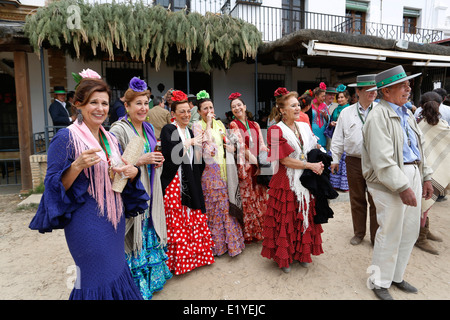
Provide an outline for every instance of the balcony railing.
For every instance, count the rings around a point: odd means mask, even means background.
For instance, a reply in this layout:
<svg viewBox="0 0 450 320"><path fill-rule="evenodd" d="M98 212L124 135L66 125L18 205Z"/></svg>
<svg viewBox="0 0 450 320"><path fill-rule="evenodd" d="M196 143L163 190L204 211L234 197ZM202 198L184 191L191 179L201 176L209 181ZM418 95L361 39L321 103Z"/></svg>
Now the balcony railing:
<svg viewBox="0 0 450 320"><path fill-rule="evenodd" d="M350 17L287 9L272 7L238 4L229 12L233 17L242 19L255 25L262 34L263 41L273 41L293 32L304 29L317 29L321 30L352 34L362 34L380 37L386 39L405 40L413 42L426 43L442 40L444 32L435 30L419 28L415 28L415 33L410 33L404 32L403 26L358 21L358 24Z"/></svg>
<svg viewBox="0 0 450 320"><path fill-rule="evenodd" d="M435 30L419 28L413 28L415 33L405 32L403 26L385 24L362 21L356 21L349 17L281 8L264 6L262 4L262 0L208 0L115 0L116 3L127 3L142 2L146 5L150 6L158 4L169 7L174 11L180 10L186 8L191 12L197 12L203 14L210 12L221 14L229 14L235 18L239 18L255 25L262 32L263 41L273 41L293 32L304 29L317 29L327 31L332 31L351 34L362 34L380 37L385 39L404 40L421 43L428 43L442 40L444 32ZM87 2L100 4L111 3L113 0L86 0ZM230 5L234 5L233 9Z"/></svg>

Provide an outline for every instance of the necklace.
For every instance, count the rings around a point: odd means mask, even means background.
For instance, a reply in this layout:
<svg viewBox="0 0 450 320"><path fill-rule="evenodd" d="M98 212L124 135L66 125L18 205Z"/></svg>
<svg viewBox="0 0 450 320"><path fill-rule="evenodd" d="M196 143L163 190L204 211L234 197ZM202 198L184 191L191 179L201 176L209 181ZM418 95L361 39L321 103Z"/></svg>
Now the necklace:
<svg viewBox="0 0 450 320"><path fill-rule="evenodd" d="M300 158L303 162L305 160L304 147L304 145L302 137L295 122L294 123L294 129L293 129L289 126L283 121L282 121L294 134L297 138L301 149L301 153Z"/></svg>
<svg viewBox="0 0 450 320"><path fill-rule="evenodd" d="M104 135L104 133L100 131L99 137L100 143L101 146L106 155L108 166L108 173L111 180L115 179L114 178L114 173L112 169L112 162L110 157L111 155L111 149L108 141Z"/></svg>
<svg viewBox="0 0 450 320"><path fill-rule="evenodd" d="M251 134L251 130L250 130L248 121L246 118L245 122L246 121L245 125L240 119L237 118L237 120L239 120L244 126L245 127L246 127L249 137L249 146L252 147L253 147L253 139Z"/></svg>
<svg viewBox="0 0 450 320"><path fill-rule="evenodd" d="M146 133L144 128L142 126L142 131L144 136L144 140L145 144L144 143L145 152L147 153L151 151L150 148L150 144ZM136 134L140 137L140 135L136 128L135 127L130 119L128 119L129 122L133 128Z"/></svg>

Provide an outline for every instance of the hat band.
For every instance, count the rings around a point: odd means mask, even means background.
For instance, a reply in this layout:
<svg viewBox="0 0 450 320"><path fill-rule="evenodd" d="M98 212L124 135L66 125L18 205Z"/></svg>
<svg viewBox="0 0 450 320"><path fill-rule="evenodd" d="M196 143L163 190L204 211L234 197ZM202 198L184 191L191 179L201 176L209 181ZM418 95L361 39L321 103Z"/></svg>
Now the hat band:
<svg viewBox="0 0 450 320"><path fill-rule="evenodd" d="M357 83L357 86L374 86L376 84L375 81L368 81L366 82L361 82Z"/></svg>
<svg viewBox="0 0 450 320"><path fill-rule="evenodd" d="M65 94L65 91L59 90L55 90L54 92L55 94L62 93L60 94Z"/></svg>
<svg viewBox="0 0 450 320"><path fill-rule="evenodd" d="M401 72L403 73L398 74L383 80L379 82L377 82L377 87L382 87L382 86L390 84L407 76L405 72Z"/></svg>

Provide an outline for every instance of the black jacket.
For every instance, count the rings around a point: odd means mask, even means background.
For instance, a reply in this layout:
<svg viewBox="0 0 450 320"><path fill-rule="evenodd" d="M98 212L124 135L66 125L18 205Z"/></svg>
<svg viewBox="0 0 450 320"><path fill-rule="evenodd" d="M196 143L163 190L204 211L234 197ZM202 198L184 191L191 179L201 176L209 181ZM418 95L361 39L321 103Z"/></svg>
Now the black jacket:
<svg viewBox="0 0 450 320"><path fill-rule="evenodd" d="M181 137L180 137L176 126L172 124L167 124L162 128L160 136L162 153L165 159L161 176L162 191L164 196L166 187L171 183L180 165L182 166L182 176L181 178L183 186L182 199L182 204L192 209L200 209L204 214L206 211L204 199L201 182L201 178L205 165L202 159L194 159L192 164L190 163L189 158L186 154L183 157L183 149ZM188 129L192 138L194 136L192 130Z"/></svg>
<svg viewBox="0 0 450 320"><path fill-rule="evenodd" d="M308 189L315 197L315 204L316 214L314 217L314 223L318 224L327 223L329 218L333 218L333 212L329 205L328 199L334 199L338 197L338 193L334 189L330 182L330 171L329 167L332 160L331 156L330 156L318 149L313 149L307 154L307 162L318 162L322 161L324 165L324 172L319 176L309 169L305 169L300 179L302 185Z"/></svg>

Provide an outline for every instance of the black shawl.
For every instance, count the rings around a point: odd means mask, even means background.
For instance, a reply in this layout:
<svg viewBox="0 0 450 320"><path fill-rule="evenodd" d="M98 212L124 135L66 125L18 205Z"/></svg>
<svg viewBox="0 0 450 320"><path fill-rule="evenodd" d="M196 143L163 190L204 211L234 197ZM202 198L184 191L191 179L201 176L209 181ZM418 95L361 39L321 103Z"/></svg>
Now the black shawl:
<svg viewBox="0 0 450 320"><path fill-rule="evenodd" d="M192 209L200 209L204 213L206 212L204 198L201 183L201 178L204 168L204 163L202 159L196 159L195 154L191 164L187 154L183 155L183 151L182 140L175 125L171 124L167 124L162 128L160 136L161 142L162 153L165 159L161 176L161 182L163 195L165 194L165 190L175 176L180 165L182 166L182 175L181 179L183 187L181 200L182 204ZM189 128L189 132L192 138L194 133Z"/></svg>
<svg viewBox="0 0 450 320"><path fill-rule="evenodd" d="M312 149L307 155L307 162L318 162L322 161L324 165L324 172L319 176L309 169L305 169L300 179L302 185L308 189L315 198L315 204L316 214L314 217L314 223L318 224L327 223L329 218L333 218L333 212L329 205L328 199L334 199L338 197L338 193L334 189L330 182L330 171L329 167L331 163L332 157L318 149Z"/></svg>

